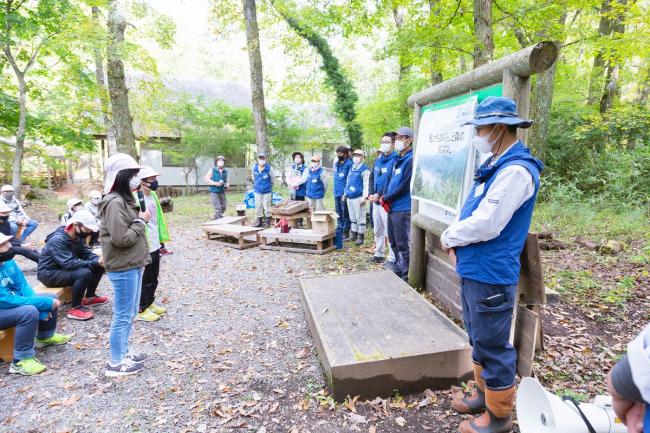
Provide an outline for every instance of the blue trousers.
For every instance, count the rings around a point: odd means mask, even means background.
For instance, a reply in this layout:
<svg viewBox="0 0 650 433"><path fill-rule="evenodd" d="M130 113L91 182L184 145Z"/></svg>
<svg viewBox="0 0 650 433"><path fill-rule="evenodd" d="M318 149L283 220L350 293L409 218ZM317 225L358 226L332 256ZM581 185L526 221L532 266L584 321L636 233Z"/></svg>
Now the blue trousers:
<svg viewBox="0 0 650 433"><path fill-rule="evenodd" d="M21 237L20 241L24 243L29 236L33 231L35 231L39 224L35 221L30 219L27 223L21 235ZM10 222L12 236L13 234L14 236L18 229L18 225L14 222Z"/></svg>
<svg viewBox="0 0 650 433"><path fill-rule="evenodd" d="M111 324L109 337L110 347L110 361L114 365L122 361L128 352L128 342L132 329L134 320L139 308L140 299L143 274L143 268L134 268L123 271L115 272L108 272L108 276L114 288L114 303L113 301L114 312Z"/></svg>
<svg viewBox="0 0 650 433"><path fill-rule="evenodd" d="M338 222L338 226L346 230L350 230L351 226L351 222L347 205L342 199L342 197L334 197L335 205L335 210L339 217Z"/></svg>
<svg viewBox="0 0 650 433"><path fill-rule="evenodd" d="M465 327L473 350L472 357L474 362L481 365L484 369L482 375L486 382L486 386L492 390L508 389L515 383L516 361L516 351L509 341L516 291L516 285L496 285L484 283L466 278L461 278L461 297Z"/></svg>
<svg viewBox="0 0 650 433"><path fill-rule="evenodd" d="M398 211L388 213L387 224L387 232L390 244L395 256L395 266L397 270L397 274L402 277L407 277L408 275L410 256L410 237L411 215L411 211Z"/></svg>
<svg viewBox="0 0 650 433"><path fill-rule="evenodd" d="M46 339L51 337L55 332L57 320L58 309L53 310L51 317L47 320L39 320L39 311L34 305L25 305L6 309L0 309L0 329L15 327L14 346L13 358L14 356L14 363L24 359L29 359L35 357L34 342L35 335L38 339ZM52 294L39 294L38 296L57 298Z"/></svg>

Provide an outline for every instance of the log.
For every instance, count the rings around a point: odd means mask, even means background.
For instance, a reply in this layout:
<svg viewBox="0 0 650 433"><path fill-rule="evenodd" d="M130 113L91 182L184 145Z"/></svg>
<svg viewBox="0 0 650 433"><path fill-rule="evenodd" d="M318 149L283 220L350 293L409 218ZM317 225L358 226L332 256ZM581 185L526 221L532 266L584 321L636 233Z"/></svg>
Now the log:
<svg viewBox="0 0 650 433"><path fill-rule="evenodd" d="M412 95L408 99L409 106L413 107L417 104L422 106L502 82L503 72L507 70L520 77L528 77L549 68L557 58L558 52L557 46L552 41L545 41L537 44L485 65L449 80Z"/></svg>

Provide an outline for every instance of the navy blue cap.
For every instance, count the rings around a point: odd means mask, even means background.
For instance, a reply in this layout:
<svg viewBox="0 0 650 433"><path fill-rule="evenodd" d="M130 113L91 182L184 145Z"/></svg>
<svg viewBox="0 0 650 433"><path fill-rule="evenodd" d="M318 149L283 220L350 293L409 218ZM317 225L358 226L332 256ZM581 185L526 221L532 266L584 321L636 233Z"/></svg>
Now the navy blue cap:
<svg viewBox="0 0 650 433"><path fill-rule="evenodd" d="M513 125L522 128L528 128L533 124L533 120L527 120L523 119L518 116L516 103L513 99L506 97L498 97L490 96L481 102L475 109L474 119L463 124L466 125L483 126L493 124L500 124Z"/></svg>

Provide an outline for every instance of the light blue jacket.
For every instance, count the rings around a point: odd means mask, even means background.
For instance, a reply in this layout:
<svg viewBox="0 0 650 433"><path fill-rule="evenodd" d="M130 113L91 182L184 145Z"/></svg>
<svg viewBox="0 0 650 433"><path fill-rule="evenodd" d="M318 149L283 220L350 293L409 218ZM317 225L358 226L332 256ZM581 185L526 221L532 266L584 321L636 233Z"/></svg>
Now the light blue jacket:
<svg viewBox="0 0 650 433"><path fill-rule="evenodd" d="M34 305L39 311L39 320L45 320L49 312L51 312L54 299L49 297L42 296L38 296L29 285L20 269L18 267L14 260L10 260L5 262L0 263L0 309L8 309L28 305Z"/></svg>

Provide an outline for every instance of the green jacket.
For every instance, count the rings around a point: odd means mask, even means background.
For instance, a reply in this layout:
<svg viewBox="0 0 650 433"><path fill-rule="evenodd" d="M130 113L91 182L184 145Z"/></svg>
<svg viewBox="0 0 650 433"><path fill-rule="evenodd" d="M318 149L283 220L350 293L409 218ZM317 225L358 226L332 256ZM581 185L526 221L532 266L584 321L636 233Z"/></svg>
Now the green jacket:
<svg viewBox="0 0 650 433"><path fill-rule="evenodd" d="M159 242L164 243L168 242L171 240L159 200L155 191L150 191L151 197L156 207L156 216L158 224ZM138 200L136 191L134 195L136 202ZM147 228L148 231L148 225Z"/></svg>

